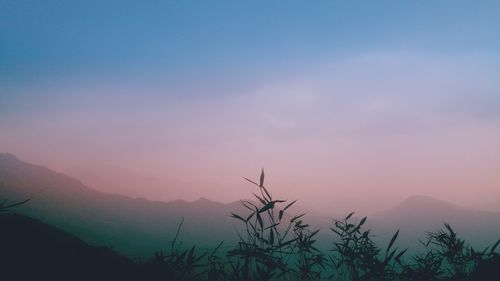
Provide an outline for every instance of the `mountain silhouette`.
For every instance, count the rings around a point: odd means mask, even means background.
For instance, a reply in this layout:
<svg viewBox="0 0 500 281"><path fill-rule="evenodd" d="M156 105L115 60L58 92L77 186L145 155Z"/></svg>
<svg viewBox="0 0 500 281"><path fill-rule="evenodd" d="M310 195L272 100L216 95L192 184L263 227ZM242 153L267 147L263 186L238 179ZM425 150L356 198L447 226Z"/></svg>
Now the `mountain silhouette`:
<svg viewBox="0 0 500 281"><path fill-rule="evenodd" d="M152 201L141 198L130 198L125 196L94 191L75 179L42 166L26 163L9 154L0 154L0 197L14 201L31 198L29 203L16 208L16 212L30 216L65 230L95 245L108 245L120 252L133 257L149 257L154 251L165 249L173 238L178 225L183 217L182 238L186 244L195 243L208 247L215 246L222 240L229 241L234 238L234 230L236 223L230 216L230 212L241 212L240 202L225 204L202 199L192 202L177 200L169 202Z"/></svg>
<svg viewBox="0 0 500 281"><path fill-rule="evenodd" d="M0 214L0 223L2 227L0 233L0 259L2 280L136 280L140 280L140 269L137 264L106 247L96 247L88 245L79 239L58 229L31 218L14 214Z"/></svg>
<svg viewBox="0 0 500 281"><path fill-rule="evenodd" d="M381 235L388 234L396 229L400 229L399 242L409 247L416 246L415 241L424 238L427 231L436 231L442 228L444 222L448 223L458 232L460 236L467 239L471 244L480 248L485 247L500 238L500 213L490 212L462 207L446 201L427 196L411 196L394 207L373 216L371 223L374 229Z"/></svg>
<svg viewBox="0 0 500 281"><path fill-rule="evenodd" d="M127 256L142 258L151 256L154 252L168 248L180 221L184 218L181 234L184 245L196 244L201 248L213 247L223 240L228 247L238 239L234 231L241 225L230 216L231 213L246 214L248 210L244 209L239 202L225 204L202 198L191 202L180 200L167 202L153 201L142 198L132 198L120 195L98 192L87 187L76 179L41 166L24 162L9 154L0 154L0 197L15 201L31 198L30 202L16 208L16 212L27 215L71 233L93 245L106 245ZM397 229L401 229L397 244L406 247L415 248L416 241L425 237L427 231L435 231L446 222L450 223L460 235L479 247L494 243L500 236L500 214L463 208L445 201L425 196L412 196L393 208L369 217L367 224L381 243L387 243ZM317 237L320 245L331 248L331 240L334 236L328 227L333 223L329 218L311 213L304 218L314 227L321 229ZM365 214L355 214L361 217Z"/></svg>
<svg viewBox="0 0 500 281"><path fill-rule="evenodd" d="M188 183L175 181L172 180L168 181L151 176L135 172L121 166L104 164L94 164L90 165L81 165L68 168L63 171L66 174L79 180L88 187L104 192L109 193L121 194L135 198L142 197L152 200L170 201L180 198L191 198L189 195L190 186ZM174 194L179 197L174 198Z"/></svg>

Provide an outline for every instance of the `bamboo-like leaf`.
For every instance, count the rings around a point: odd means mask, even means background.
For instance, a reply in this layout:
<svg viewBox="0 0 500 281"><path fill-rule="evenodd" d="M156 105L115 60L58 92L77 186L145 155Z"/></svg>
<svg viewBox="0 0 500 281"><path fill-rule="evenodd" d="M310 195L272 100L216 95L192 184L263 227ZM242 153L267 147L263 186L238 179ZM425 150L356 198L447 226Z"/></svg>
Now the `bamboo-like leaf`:
<svg viewBox="0 0 500 281"><path fill-rule="evenodd" d="M335 229L331 227L328 227L339 236L342 236L340 232L339 232Z"/></svg>
<svg viewBox="0 0 500 281"><path fill-rule="evenodd" d="M222 240L215 248L211 253L210 256L213 256L223 244L224 242L224 240Z"/></svg>
<svg viewBox="0 0 500 281"><path fill-rule="evenodd" d="M395 241L396 240L399 233L399 229L398 229L391 239L386 251L386 257L387 255L387 254L393 245Z"/></svg>
<svg viewBox="0 0 500 281"><path fill-rule="evenodd" d="M261 187L264 192L264 193L267 197L269 201L272 201L272 198L270 194L264 186L261 186Z"/></svg>
<svg viewBox="0 0 500 281"><path fill-rule="evenodd" d="M260 225L261 229L263 228L263 221L261 217L259 212L256 213L258 214L256 214L259 225Z"/></svg>
<svg viewBox="0 0 500 281"><path fill-rule="evenodd" d="M366 216L359 222L359 226L361 226L366 222L367 218Z"/></svg>
<svg viewBox="0 0 500 281"><path fill-rule="evenodd" d="M279 212L278 219L281 221L284 214L284 210L280 210Z"/></svg>
<svg viewBox="0 0 500 281"><path fill-rule="evenodd" d="M264 212L270 209L273 209L274 207L274 202L271 202L267 203L264 207L259 210L260 213Z"/></svg>
<svg viewBox="0 0 500 281"><path fill-rule="evenodd" d="M257 186L258 186L260 185L255 182L245 177L244 178L244 179L253 184Z"/></svg>
<svg viewBox="0 0 500 281"><path fill-rule="evenodd" d="M262 168L260 178L260 185L258 186L263 187L264 183L265 174L264 176L264 171Z"/></svg>
<svg viewBox="0 0 500 281"><path fill-rule="evenodd" d="M292 239L281 244L280 247L283 247L288 245L298 240L299 239L296 238Z"/></svg>
<svg viewBox="0 0 500 281"><path fill-rule="evenodd" d="M292 223L305 215L305 213L302 214L297 216L294 216L290 221L291 223L292 221Z"/></svg>
<svg viewBox="0 0 500 281"><path fill-rule="evenodd" d="M251 213L247 218L246 221L248 222L255 214L255 212Z"/></svg>
<svg viewBox="0 0 500 281"><path fill-rule="evenodd" d="M492 247L490 251L490 253L491 253L493 254L500 243L500 238Z"/></svg>
<svg viewBox="0 0 500 281"><path fill-rule="evenodd" d="M347 220L352 217L352 215L356 212L352 212L346 216L345 220Z"/></svg>
<svg viewBox="0 0 500 281"><path fill-rule="evenodd" d="M311 238L317 234L320 230L319 229L313 232L309 235L309 238Z"/></svg>
<svg viewBox="0 0 500 281"><path fill-rule="evenodd" d="M391 260L394 255L396 251L397 250L395 250L391 251L391 252L388 256L387 255L384 261L385 265L386 264Z"/></svg>
<svg viewBox="0 0 500 281"><path fill-rule="evenodd" d="M266 230L272 228L274 228L280 224L279 222L277 223L275 223L269 226L268 226L265 228L263 229Z"/></svg>
<svg viewBox="0 0 500 281"><path fill-rule="evenodd" d="M290 207L295 203L298 201L296 200L293 201L284 207L283 210L284 211L288 209Z"/></svg>
<svg viewBox="0 0 500 281"><path fill-rule="evenodd" d="M238 219L246 223L248 221L246 220L242 217L241 216L234 213L231 213L231 217Z"/></svg>
<svg viewBox="0 0 500 281"><path fill-rule="evenodd" d="M244 200L239 201L241 202L244 207L252 211L256 208L256 207L252 202Z"/></svg>
<svg viewBox="0 0 500 281"><path fill-rule="evenodd" d="M194 255L195 247L197 246L193 246L190 250L188 256L188 258L192 258Z"/></svg>
<svg viewBox="0 0 500 281"><path fill-rule="evenodd" d="M451 224L445 223L444 222L445 227L450 233L451 236L455 236L456 234L450 225Z"/></svg>
<svg viewBox="0 0 500 281"><path fill-rule="evenodd" d="M266 205L267 203L264 199L258 196L257 194L253 193L253 194L261 204Z"/></svg>
<svg viewBox="0 0 500 281"><path fill-rule="evenodd" d="M401 251L395 258L396 261L400 262L400 258L405 254L408 249L404 249L406 250Z"/></svg>
<svg viewBox="0 0 500 281"><path fill-rule="evenodd" d="M26 199L26 200L19 202L14 203L7 205L3 205L6 203L2 203L2 205L0 205L0 211L10 209L10 208L18 206L24 204L32 199Z"/></svg>

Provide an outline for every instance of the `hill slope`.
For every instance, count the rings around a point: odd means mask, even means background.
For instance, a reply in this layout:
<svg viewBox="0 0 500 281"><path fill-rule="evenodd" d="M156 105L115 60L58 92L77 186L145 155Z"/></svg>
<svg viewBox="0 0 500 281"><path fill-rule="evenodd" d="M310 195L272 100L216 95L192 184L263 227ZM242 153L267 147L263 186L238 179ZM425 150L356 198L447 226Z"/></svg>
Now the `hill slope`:
<svg viewBox="0 0 500 281"><path fill-rule="evenodd" d="M189 184L175 181L166 181L150 176L144 175L134 172L122 167L111 165L93 164L95 165L84 165L71 167L62 171L66 174L79 180L87 186L93 189L108 193L120 194L135 198L142 197L154 200L168 201L180 198L185 198L190 199L189 192ZM177 198L173 198L173 194L176 194Z"/></svg>
<svg viewBox="0 0 500 281"><path fill-rule="evenodd" d="M139 198L135 199L120 195L101 193L88 188L77 180L44 167L26 163L9 154L0 154L0 198L8 198L14 200L32 199L29 203L17 208L16 212L28 215L65 230L94 245L107 245L130 257L146 257L158 250L167 249L181 218L185 219L181 236L185 244L196 243L200 248L216 246L222 239L228 247L238 238L234 231L240 224L229 216L231 212L246 214L239 202L225 204L203 199L192 202L181 201L159 202ZM387 244L392 234L399 228L402 229L397 243L403 247L411 247L416 245L419 239L424 238L426 231L437 230L444 222L448 222L458 231L459 235L467 239L474 245L481 247L495 242L500 236L500 214L467 209L429 197L415 196L408 199L391 209L368 218L367 226L373 228L373 232L382 245ZM322 231L317 236L321 246L329 248L335 235L327 228L332 221L325 217L306 215L305 220Z"/></svg>
<svg viewBox="0 0 500 281"><path fill-rule="evenodd" d="M139 198L135 199L119 195L102 193L89 189L77 180L44 167L26 163L9 154L0 154L0 196L12 200L20 200L31 197L30 203L16 208L16 212L34 217L49 224L62 228L92 244L113 246L117 250L130 256L137 256L142 257L151 255L154 251L166 248L175 234L176 229L182 218L186 219L182 231L182 237L187 243L194 242L208 247L216 245L221 240L229 240L234 237L233 224L234 220L229 217L230 212L242 210L239 203L229 204L224 204L202 199L192 202L188 202L180 200L169 202L156 202Z"/></svg>
<svg viewBox="0 0 500 281"><path fill-rule="evenodd" d="M461 237L465 238L473 245L480 248L493 243L500 238L500 213L483 211L465 208L445 201L426 196L412 196L402 202L393 208L387 210L372 217L372 223L375 230L382 235L389 234L388 231L394 231L401 228L399 241L406 246L415 246L415 242L425 237L427 231L436 231L443 227L443 223L449 223Z"/></svg>
<svg viewBox="0 0 500 281"><path fill-rule="evenodd" d="M132 261L119 255L108 248L89 246L79 239L51 226L34 219L19 215L7 214L0 214L0 223L2 230L0 234L0 262L2 270L1 277L7 280L139 280L139 266Z"/></svg>

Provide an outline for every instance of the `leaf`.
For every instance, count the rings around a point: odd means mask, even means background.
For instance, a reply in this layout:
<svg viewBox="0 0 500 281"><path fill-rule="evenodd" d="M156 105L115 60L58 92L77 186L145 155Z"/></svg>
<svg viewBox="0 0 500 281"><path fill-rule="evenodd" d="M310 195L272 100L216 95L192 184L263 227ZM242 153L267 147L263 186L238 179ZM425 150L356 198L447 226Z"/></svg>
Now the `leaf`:
<svg viewBox="0 0 500 281"><path fill-rule="evenodd" d="M240 201L244 207L252 211L257 207L253 204L253 203L249 201L242 200Z"/></svg>
<svg viewBox="0 0 500 281"><path fill-rule="evenodd" d="M258 186L263 187L264 183L265 174L264 176L264 171L262 168L260 178L260 185Z"/></svg>
<svg viewBox="0 0 500 281"><path fill-rule="evenodd" d="M340 232L339 232L335 229L331 227L328 227L339 236L342 236Z"/></svg>
<svg viewBox="0 0 500 281"><path fill-rule="evenodd" d="M269 240L271 245L274 244L274 232L272 228L270 230L270 238Z"/></svg>
<svg viewBox="0 0 500 281"><path fill-rule="evenodd" d="M247 218L246 221L249 221L255 214L255 212L251 213Z"/></svg>
<svg viewBox="0 0 500 281"><path fill-rule="evenodd" d="M367 218L368 217L364 217L359 223L359 226L361 226L366 222Z"/></svg>
<svg viewBox="0 0 500 281"><path fill-rule="evenodd" d="M500 243L500 238L493 246L490 251L491 254L492 252L492 255L495 251L495 250Z"/></svg>
<svg viewBox="0 0 500 281"><path fill-rule="evenodd" d="M274 202L271 202L267 203L264 207L259 210L259 213L261 213L274 208Z"/></svg>
<svg viewBox="0 0 500 281"><path fill-rule="evenodd" d="M269 201L273 200L272 199L271 195L270 194L264 186L261 186L262 190L264 191L265 195L267 195Z"/></svg>
<svg viewBox="0 0 500 281"><path fill-rule="evenodd" d="M257 212L257 219L262 230L263 226L263 222L259 212Z"/></svg>
<svg viewBox="0 0 500 281"><path fill-rule="evenodd" d="M253 185L259 186L257 183L245 177L243 178L248 181L250 181L248 182L255 184Z"/></svg>
<svg viewBox="0 0 500 281"><path fill-rule="evenodd" d="M13 203L9 205L3 205L6 203L2 203L2 205L0 205L0 211L3 210L10 209L10 208L18 206L23 204L31 200L32 199L28 199L20 202Z"/></svg>
<svg viewBox="0 0 500 281"><path fill-rule="evenodd" d="M399 229L398 229L391 239L386 251L386 257L387 255L387 254L393 245L399 233Z"/></svg>
<svg viewBox="0 0 500 281"><path fill-rule="evenodd" d="M211 252L210 256L213 256L223 244L224 242L224 240L223 240L216 246L218 247L214 247L216 248Z"/></svg>
<svg viewBox="0 0 500 281"><path fill-rule="evenodd" d="M319 229L313 232L309 235L309 238L311 238L317 234L320 230Z"/></svg>
<svg viewBox="0 0 500 281"><path fill-rule="evenodd" d="M451 236L455 236L456 234L450 225L451 224L445 223L444 222L445 227L449 232Z"/></svg>
<svg viewBox="0 0 500 281"><path fill-rule="evenodd" d="M395 259L398 263L400 262L400 258L405 254L408 249L406 249L402 251L395 257Z"/></svg>
<svg viewBox="0 0 500 281"><path fill-rule="evenodd" d="M394 255L396 251L397 250L395 250L391 251L391 252L388 256L387 255L384 261L385 265L386 264L391 260Z"/></svg>
<svg viewBox="0 0 500 281"><path fill-rule="evenodd" d="M257 194L253 193L253 194L258 200L261 204L266 205L267 203L264 199L258 196Z"/></svg>
<svg viewBox="0 0 500 281"><path fill-rule="evenodd" d="M298 238L293 238L295 239L292 239L281 244L280 243L280 247L283 247L292 243L298 240Z"/></svg>
<svg viewBox="0 0 500 281"><path fill-rule="evenodd" d="M284 214L284 210L280 210L279 212L278 219L281 221Z"/></svg>
<svg viewBox="0 0 500 281"><path fill-rule="evenodd" d="M197 246L193 246L190 250L188 254L188 258L190 258L191 259L194 255L195 247Z"/></svg>
<svg viewBox="0 0 500 281"><path fill-rule="evenodd" d="M238 219L246 223L248 221L246 220L242 217L234 213L231 213L231 217Z"/></svg>
<svg viewBox="0 0 500 281"><path fill-rule="evenodd" d="M275 223L271 225L266 227L264 230L266 230L272 228L276 228L276 226L280 225L279 221L278 223Z"/></svg>
<svg viewBox="0 0 500 281"><path fill-rule="evenodd" d="M302 214L294 217L289 221L292 223L298 219L304 216L306 214L304 213Z"/></svg>
<svg viewBox="0 0 500 281"><path fill-rule="evenodd" d="M352 215L356 212L351 212L350 215L349 213L345 219L346 220L347 220L352 217Z"/></svg>
<svg viewBox="0 0 500 281"><path fill-rule="evenodd" d="M285 206L283 210L284 211L288 209L290 207L296 202L298 201L296 200L294 200L294 201Z"/></svg>

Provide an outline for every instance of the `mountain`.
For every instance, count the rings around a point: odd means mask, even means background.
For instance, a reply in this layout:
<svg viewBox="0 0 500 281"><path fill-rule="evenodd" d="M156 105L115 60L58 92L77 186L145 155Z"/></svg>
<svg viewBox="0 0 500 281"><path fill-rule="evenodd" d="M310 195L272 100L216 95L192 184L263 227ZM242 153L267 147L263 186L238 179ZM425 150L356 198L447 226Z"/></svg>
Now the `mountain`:
<svg viewBox="0 0 500 281"><path fill-rule="evenodd" d="M79 239L54 227L48 225L34 219L19 215L11 214L0 214L0 224L3 228L0 232L0 263L2 267L1 277L5 280L134 280L140 280L140 269L136 263L120 255L108 248L90 246Z"/></svg>
<svg viewBox="0 0 500 281"><path fill-rule="evenodd" d="M231 212L242 214L248 213L239 202L225 204L204 199L189 202L181 200L166 202L153 201L141 198L132 198L120 195L98 192L87 187L76 179L53 171L45 167L26 163L9 154L0 154L0 198L7 198L12 201L32 198L28 203L16 208L16 212L33 217L70 233L93 245L107 245L126 256L143 258L152 255L154 251L168 249L180 222L184 218L181 234L184 245L195 243L199 248L214 247L223 239L226 247L232 246L237 238L236 231L241 224L230 216ZM434 231L442 227L443 222L448 222L454 227L460 236L467 239L475 246L481 247L494 243L500 236L500 213L488 212L464 208L441 200L423 196L413 196L402 202L393 208L369 217L366 226L373 229L372 233L376 235L375 239L385 246L395 231L401 229L397 244L403 247L417 248L418 239L424 239L427 231ZM333 223L330 218L312 213L304 217L305 221L321 231L317 236L320 246L326 250L331 248L335 234L327 228Z"/></svg>
<svg viewBox="0 0 500 281"><path fill-rule="evenodd" d="M30 198L30 202L16 208L16 212L30 216L65 230L94 245L109 245L118 251L132 257L142 257L149 256L155 251L168 248L178 226L183 217L182 237L185 243L195 243L208 247L214 246L224 239L228 244L234 236L235 222L230 216L230 212L242 212L239 202L225 204L202 199L192 202L180 200L169 202L152 201L141 198L135 199L120 195L102 193L90 189L74 178L53 171L45 167L26 163L9 154L0 154L0 197L14 201Z"/></svg>
<svg viewBox="0 0 500 281"><path fill-rule="evenodd" d="M135 198L142 197L153 200L160 200L165 201L174 200L180 198L191 198L188 192L190 184L183 182L161 180L152 176L144 175L116 165L93 164L87 165L74 166L64 170L64 174L68 175L77 179L87 186L93 189L108 193L120 194ZM173 198L171 194L176 194L177 198Z"/></svg>
<svg viewBox="0 0 500 281"><path fill-rule="evenodd" d="M500 239L500 213L483 211L461 207L443 200L436 199L428 196L413 196L408 198L396 206L373 216L371 222L375 231L382 236L389 235L389 232L400 229L399 242L407 247L415 246L415 241L425 238L427 231L437 231L441 228L445 222L451 225L460 237L464 238L473 245L480 248L493 244L496 240Z"/></svg>

